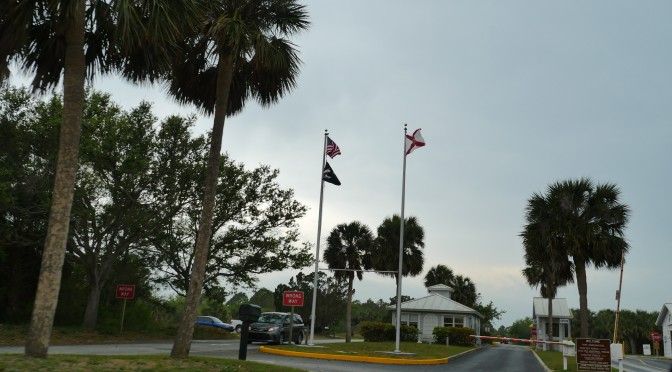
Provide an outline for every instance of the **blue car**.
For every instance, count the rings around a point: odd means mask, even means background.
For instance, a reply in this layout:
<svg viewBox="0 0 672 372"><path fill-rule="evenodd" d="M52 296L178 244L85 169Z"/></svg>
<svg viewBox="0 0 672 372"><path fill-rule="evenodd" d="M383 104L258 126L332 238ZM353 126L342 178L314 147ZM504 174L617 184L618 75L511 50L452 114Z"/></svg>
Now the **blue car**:
<svg viewBox="0 0 672 372"><path fill-rule="evenodd" d="M234 327L230 324L222 322L221 320L213 316L197 316L196 325L209 326L225 330L225 331L232 332L234 331Z"/></svg>

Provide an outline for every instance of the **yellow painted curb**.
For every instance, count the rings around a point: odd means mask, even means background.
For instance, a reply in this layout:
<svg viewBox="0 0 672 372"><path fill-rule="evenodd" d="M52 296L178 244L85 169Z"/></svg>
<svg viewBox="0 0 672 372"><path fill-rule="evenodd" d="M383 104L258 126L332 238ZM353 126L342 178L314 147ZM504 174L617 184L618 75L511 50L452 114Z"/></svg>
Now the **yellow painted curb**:
<svg viewBox="0 0 672 372"><path fill-rule="evenodd" d="M363 356L313 353L308 353L270 348L264 346L260 346L258 351L273 354L309 358L350 361L359 362L363 362L383 364L394 364L417 365L421 365L444 364L448 362L448 358L432 359L412 359L390 358L386 358Z"/></svg>

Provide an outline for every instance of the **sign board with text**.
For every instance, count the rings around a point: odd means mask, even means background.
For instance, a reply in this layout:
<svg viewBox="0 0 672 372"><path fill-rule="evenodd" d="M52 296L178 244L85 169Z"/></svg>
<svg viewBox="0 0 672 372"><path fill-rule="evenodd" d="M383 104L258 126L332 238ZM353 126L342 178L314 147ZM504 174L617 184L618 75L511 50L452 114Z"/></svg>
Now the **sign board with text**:
<svg viewBox="0 0 672 372"><path fill-rule="evenodd" d="M580 371L602 371L611 372L611 357L610 340L606 339L600 339L578 338L576 341L576 353L577 369Z"/></svg>
<svg viewBox="0 0 672 372"><path fill-rule="evenodd" d="M283 294L283 306L303 306L304 298L304 292L300 291L284 291Z"/></svg>
<svg viewBox="0 0 672 372"><path fill-rule="evenodd" d="M116 298L119 299L133 299L135 294L135 285L121 284L117 284L116 291Z"/></svg>

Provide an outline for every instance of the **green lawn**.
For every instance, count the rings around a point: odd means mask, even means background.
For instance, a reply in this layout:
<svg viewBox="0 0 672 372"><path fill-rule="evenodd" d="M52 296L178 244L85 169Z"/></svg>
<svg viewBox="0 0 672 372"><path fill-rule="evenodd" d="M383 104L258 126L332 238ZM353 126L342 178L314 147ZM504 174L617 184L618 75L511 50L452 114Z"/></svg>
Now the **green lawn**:
<svg viewBox="0 0 672 372"><path fill-rule="evenodd" d="M177 359L166 356L101 356L79 355L50 355L45 359L28 358L23 355L15 354L0 354L0 371L6 372L13 371L86 371L97 370L120 371L218 371L261 372L269 371L274 372L293 372L302 370L293 368L241 360L201 357L190 357L186 359Z"/></svg>
<svg viewBox="0 0 672 372"><path fill-rule="evenodd" d="M453 356L473 349L473 347L455 346L449 346L437 344L419 344L415 342L404 342L400 343L400 351L405 354L396 355L382 352L392 352L395 348L395 342L356 342L344 343L324 344L319 344L313 347L302 345L271 345L266 347L309 353L348 355L413 359L438 359ZM407 353L412 353L416 355L404 355Z"/></svg>

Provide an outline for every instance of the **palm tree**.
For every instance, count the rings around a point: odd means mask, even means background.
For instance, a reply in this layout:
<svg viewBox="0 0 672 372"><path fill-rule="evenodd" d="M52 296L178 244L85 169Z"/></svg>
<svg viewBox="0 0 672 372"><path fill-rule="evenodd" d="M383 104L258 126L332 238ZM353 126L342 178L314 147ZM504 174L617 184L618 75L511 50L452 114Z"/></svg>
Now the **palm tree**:
<svg viewBox="0 0 672 372"><path fill-rule="evenodd" d="M548 341L552 339L553 300L557 294L558 288L573 282L573 266L564 250L563 241L554 231L556 224L555 216L548 199L542 195L535 193L528 202L526 209L526 224L523 231L520 235L523 239L523 244L525 251L526 268L521 272L531 287L539 287L541 296L548 299L548 318L547 333Z"/></svg>
<svg viewBox="0 0 672 372"><path fill-rule="evenodd" d="M571 180L555 183L550 186L547 193L549 206L554 216L556 224L553 228L557 238L562 240L562 250L572 258L576 275L576 280L579 293L580 309L581 337L588 337L588 312L586 268L592 265L597 269L603 268L616 269L620 267L622 258L627 253L629 246L624 237L624 231L629 218L630 211L628 206L619 202L620 190L613 184L608 183L594 185L590 179L584 178L578 180Z"/></svg>
<svg viewBox="0 0 672 372"><path fill-rule="evenodd" d="M440 264L431 268L430 268L425 277L424 284L426 288L439 284L443 284L448 286L452 286L455 276L452 270L447 266Z"/></svg>
<svg viewBox="0 0 672 372"><path fill-rule="evenodd" d="M346 342L350 342L352 334L351 313L353 289L353 283L355 276L361 281L363 277L363 273L366 257L370 257L374 240L373 234L369 227L357 221L346 224L340 224L333 229L327 239L327 246L324 252L324 258L330 269L334 269L334 277L339 280L347 280L348 288L347 292L346 315Z"/></svg>
<svg viewBox="0 0 672 372"><path fill-rule="evenodd" d="M466 306L473 308L476 304L478 300L479 295L476 291L475 285L470 278L461 275L457 275L454 279L452 286L454 290L452 297L452 299Z"/></svg>
<svg viewBox="0 0 672 372"><path fill-rule="evenodd" d="M372 257L371 264L371 268L378 270L380 275L393 277L398 280L400 235L401 219L399 215L394 215L390 218L386 218L378 228L377 233L375 253ZM417 276L422 272L424 263L424 230L419 224L416 217L412 217L405 219L402 271L402 276Z"/></svg>
<svg viewBox="0 0 672 372"><path fill-rule="evenodd" d="M241 111L248 98L252 97L265 106L275 103L294 87L300 61L293 43L283 38L305 30L309 24L305 7L294 0L220 0L207 2L208 8L202 20L202 29L184 38L180 55L173 63L174 67L170 76L169 92L182 103L193 103L206 112L214 115L201 215L194 252L195 256L187 296L185 310L171 353L173 357L188 357L194 327L194 323L203 285L208 252L210 242L223 131L226 117Z"/></svg>
<svg viewBox="0 0 672 372"><path fill-rule="evenodd" d="M164 46L181 38L183 28L192 24L196 1L177 2L170 0L159 0L140 2L130 0L112 1L0 0L0 83L10 76L9 65L17 61L25 72L34 74L33 89L42 91L55 88L63 77L63 110L51 209L35 301L25 349L26 356L46 358L60 286L61 275L69 226L78 160L78 153L83 108L85 79L99 73L108 73L121 68L125 76L138 80L155 78L160 71L155 64L165 60L163 51L169 51ZM147 58L149 51L158 53Z"/></svg>

